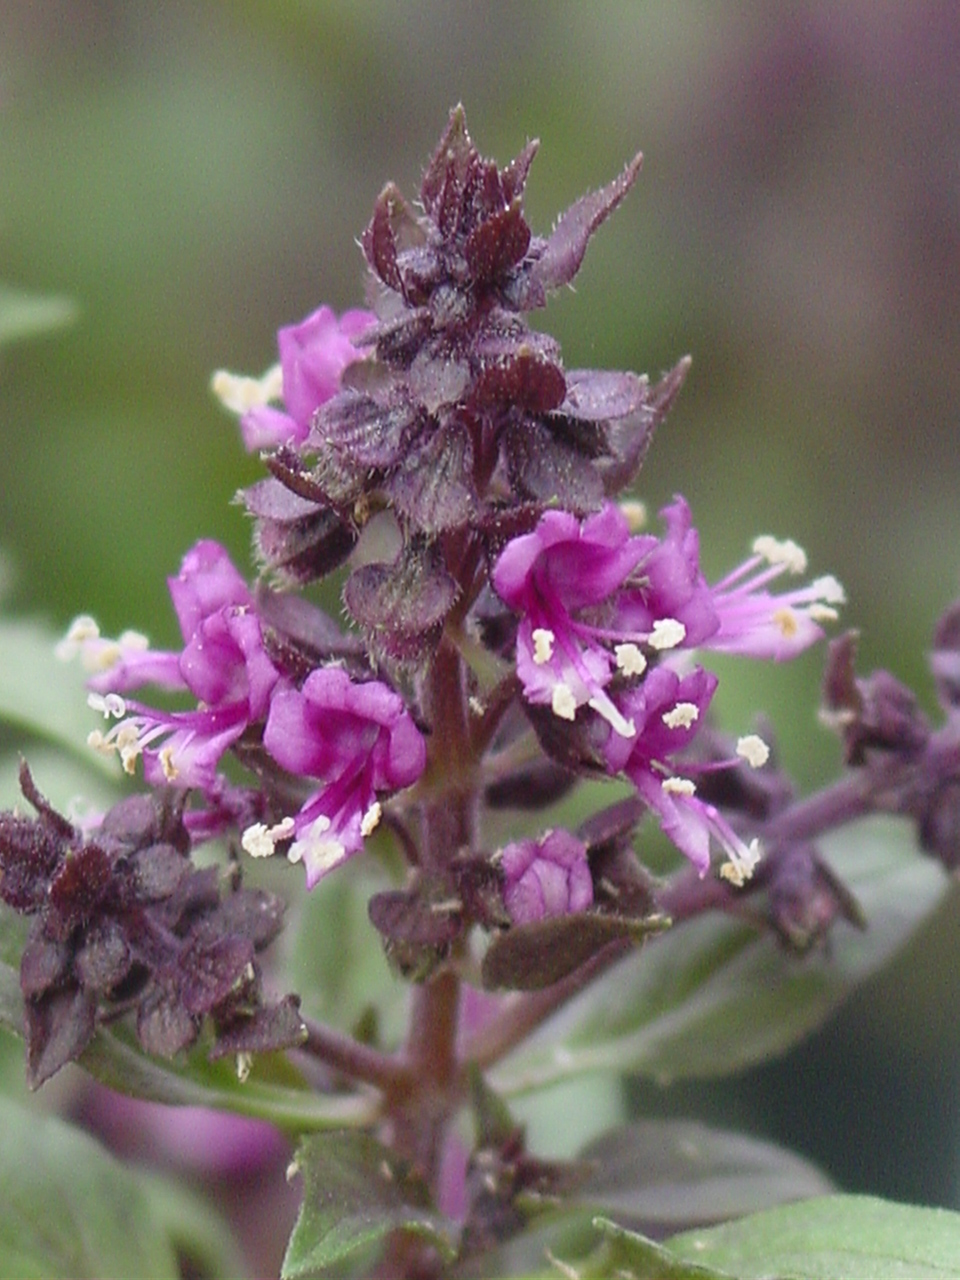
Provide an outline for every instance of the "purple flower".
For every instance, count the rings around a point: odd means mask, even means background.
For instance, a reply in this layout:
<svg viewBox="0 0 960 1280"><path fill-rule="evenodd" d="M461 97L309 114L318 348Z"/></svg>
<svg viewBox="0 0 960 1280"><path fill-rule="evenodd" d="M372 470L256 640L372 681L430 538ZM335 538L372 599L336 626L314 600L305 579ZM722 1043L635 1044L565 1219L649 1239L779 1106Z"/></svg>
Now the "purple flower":
<svg viewBox="0 0 960 1280"><path fill-rule="evenodd" d="M89 618L77 621L67 640L89 653L102 670L91 681L91 705L119 721L108 733L93 733L89 740L96 749L119 752L125 769L132 773L138 756L143 754L145 780L155 785L172 782L189 787L213 788L218 760L250 723L264 718L279 675L266 653L259 622L249 590L222 547L211 541L201 541L185 556L179 575L168 584L185 643L182 652L150 650L141 636L114 643L101 640ZM200 705L195 711L166 712L123 698L123 694L148 683L193 694Z"/></svg>
<svg viewBox="0 0 960 1280"><path fill-rule="evenodd" d="M650 539L631 538L626 519L616 506L607 504L601 512L582 521L563 511L546 512L532 533L513 539L502 552L493 569L492 583L500 598L520 615L517 643L517 672L529 701L550 706L558 717L573 720L578 707L587 704L597 711L620 733L628 737L634 732L604 691L614 667L641 658L636 645L625 655L610 652L609 634L579 617L581 611L601 605L618 591L649 549Z"/></svg>
<svg viewBox="0 0 960 1280"><path fill-rule="evenodd" d="M665 832L703 876L710 867L711 838L728 854L720 873L738 885L750 877L760 855L755 841L747 847L713 805L698 799L694 781L678 771L674 757L685 750L696 735L718 683L716 675L697 667L683 676L665 664L652 669L641 684L627 691L621 698L622 711L638 726L632 742L610 732L604 752L610 773L624 773L650 808L655 812Z"/></svg>
<svg viewBox="0 0 960 1280"><path fill-rule="evenodd" d="M537 840L529 839L507 845L500 853L499 860L504 877L504 904L514 924L524 924L559 915L583 911L593 903L593 889L586 848L582 842L565 830L554 830Z"/></svg>
<svg viewBox="0 0 960 1280"><path fill-rule="evenodd" d="M794 656L823 635L817 622L836 616L832 606L843 599L843 591L833 578L822 578L810 585L776 596L764 588L781 573L805 569L805 558L797 545L763 537L754 544L755 555L715 587L709 587L699 567L699 542L686 501L679 496L661 512L667 528L664 537L631 536L625 515L612 503L582 522L566 512L550 511L543 516L534 531L510 541L494 565L492 580L497 593L520 617L517 640L517 672L529 702L549 705L559 718L573 720L580 705L592 708L623 738L632 740L637 727L606 690L616 671L628 679L644 676L650 657L673 649L698 647L775 658Z"/></svg>
<svg viewBox="0 0 960 1280"><path fill-rule="evenodd" d="M274 366L260 379L245 378L220 370L214 377L212 385L215 393L228 408L241 414L241 429L246 447L250 451L288 444L299 445L307 438L312 418L317 409L339 391L341 374L347 365L361 357L353 341L374 323L376 317L364 310L348 310L339 319L331 308L324 305L297 324L281 328L278 332L279 365ZM270 402L283 398L284 409L273 407Z"/></svg>
<svg viewBox="0 0 960 1280"><path fill-rule="evenodd" d="M381 682L354 683L342 668L328 667L310 673L301 690L283 686L273 695L263 737L265 748L280 765L296 775L321 779L325 785L311 796L296 815L269 829L258 823L244 832L243 845L254 856L272 853L276 841L294 836L288 855L291 861L304 861L309 889L325 874L361 848L363 839L375 829L381 814L377 793L393 792L413 784L424 769L426 758L425 742L405 708L402 698Z"/></svg>

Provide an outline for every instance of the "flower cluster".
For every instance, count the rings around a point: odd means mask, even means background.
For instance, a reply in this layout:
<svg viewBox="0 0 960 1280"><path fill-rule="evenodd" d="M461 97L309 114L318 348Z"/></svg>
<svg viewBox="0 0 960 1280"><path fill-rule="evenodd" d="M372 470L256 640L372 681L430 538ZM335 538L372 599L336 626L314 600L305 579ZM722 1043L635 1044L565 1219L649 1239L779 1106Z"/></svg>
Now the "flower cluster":
<svg viewBox="0 0 960 1280"><path fill-rule="evenodd" d="M304 861L309 888L327 871L358 849L380 820L379 794L404 788L416 781L426 762L423 740L397 693L375 679L356 682L336 664L312 671L299 689L294 682L296 666L283 651L284 632L267 632L251 593L220 545L202 541L186 555L180 573L168 583L185 642L180 653L150 650L144 637L129 633L118 642L104 641L90 618L76 620L61 649L65 657L77 648L88 667L99 668L89 681L91 706L117 721L108 732L93 731L88 742L100 752L117 752L129 773L143 754L146 781L199 791L212 809L223 809L223 780L216 771L222 756L245 735L275 764L299 777L321 778L327 785L309 795L296 817L286 816L278 823L252 822L243 833L243 847L255 857L273 853L278 841L287 841L290 861ZM198 701L195 710L166 712L122 696L145 683L189 693ZM209 811L206 819L194 815L192 823L210 833Z"/></svg>
<svg viewBox="0 0 960 1280"><path fill-rule="evenodd" d="M649 811L703 877L714 859L731 887L745 885L762 855L759 843L697 787L716 770L764 766L766 747L750 735L725 759L695 758L717 680L698 660L710 650L769 659L791 658L817 640L843 597L833 578L775 590L782 575L804 573L804 556L796 545L759 537L749 559L713 586L700 569L698 534L682 497L664 508L661 536L641 529L634 504L617 504L687 373L684 360L655 385L639 374L564 369L557 341L532 329L525 318L578 271L590 238L635 183L639 156L608 186L575 202L545 239L531 232L521 203L536 143L503 169L478 155L458 107L423 175L417 207L386 186L361 237L371 310L335 314L327 305L278 333L279 362L258 379L218 372L212 387L270 473L240 495L252 522L262 581L249 587L217 543L200 542L169 584L184 643L178 652L156 652L136 633L105 642L89 619L79 619L65 643L91 666L91 702L115 723L90 738L133 770L142 756L147 783L194 794L183 818L195 841L224 830L254 859L280 851L305 866L308 888L359 851L384 817L410 867L406 886L375 896L369 912L395 962L418 976L447 961L470 928L519 931L565 916L635 920L651 903L618 871L627 896L616 899L597 843L559 828L489 849L478 803L542 809L583 772L629 779L639 800L627 832ZM340 570L348 628L342 629L298 592ZM148 684L192 699L187 709L161 710L127 696ZM253 776L247 788L226 784L220 765L229 751ZM600 945L606 924L576 946Z"/></svg>

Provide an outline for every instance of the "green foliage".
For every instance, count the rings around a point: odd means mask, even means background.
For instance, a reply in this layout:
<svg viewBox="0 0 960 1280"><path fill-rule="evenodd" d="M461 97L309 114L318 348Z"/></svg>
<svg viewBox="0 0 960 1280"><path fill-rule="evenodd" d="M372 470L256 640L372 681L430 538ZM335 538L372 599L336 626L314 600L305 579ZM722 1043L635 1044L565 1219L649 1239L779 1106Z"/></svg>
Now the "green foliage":
<svg viewBox="0 0 960 1280"><path fill-rule="evenodd" d="M22 735L26 733L81 759L91 770L115 777L118 771L115 764L98 757L86 744L87 735L95 725L95 717L86 704L85 676L78 663L61 662L55 655L55 647L59 638L43 625L32 621L6 620L0 626L0 723Z"/></svg>
<svg viewBox="0 0 960 1280"><path fill-rule="evenodd" d="M837 1195L781 1206L708 1230L685 1233L660 1244L599 1217L593 1223L603 1236L603 1244L584 1260L563 1265L563 1273L573 1280L852 1280L889 1280L896 1275L915 1280L945 1280L960 1276L960 1213L895 1204L875 1198Z"/></svg>
<svg viewBox="0 0 960 1280"><path fill-rule="evenodd" d="M688 1233L668 1241L667 1249L675 1258L708 1266L714 1274L756 1280L774 1275L789 1280L888 1280L895 1275L917 1280L942 1280L960 1276L960 1214L943 1210L903 1205L868 1197L835 1196L772 1209L705 1232Z"/></svg>
<svg viewBox="0 0 960 1280"><path fill-rule="evenodd" d="M834 930L830 948L800 959L785 953L769 936L733 919L710 916L676 928L626 959L551 1019L491 1074L492 1084L506 1094L537 1088L559 1079L597 1070L644 1073L661 1081L722 1076L781 1053L819 1025L856 985L883 966L934 908L946 890L946 877L938 866L919 857L907 825L884 819L869 819L822 842L829 863L858 898L869 924L862 933L841 925Z"/></svg>
<svg viewBox="0 0 960 1280"><path fill-rule="evenodd" d="M369 1252L391 1232L399 1229L425 1239L449 1260L455 1253L443 1219L429 1209L422 1189L410 1182L392 1158L389 1150L364 1133L331 1133L310 1137L301 1144L295 1162L304 1180L304 1197L300 1214L289 1242L282 1269L283 1280L327 1271L355 1255Z"/></svg>
<svg viewBox="0 0 960 1280"><path fill-rule="evenodd" d="M697 1224L716 1223L775 1205L827 1194L833 1189L829 1181L809 1162L773 1143L683 1120L647 1120L605 1133L581 1150L578 1159L596 1163L596 1171L578 1193L578 1200L624 1223L661 1234Z"/></svg>
<svg viewBox="0 0 960 1280"><path fill-rule="evenodd" d="M149 1189L136 1174L105 1153L93 1140L54 1118L33 1114L0 1097L0 1122L4 1137L0 1149L0 1278L22 1280L26 1277L103 1280L137 1277L176 1280L179 1274L175 1249L162 1215L155 1213Z"/></svg>

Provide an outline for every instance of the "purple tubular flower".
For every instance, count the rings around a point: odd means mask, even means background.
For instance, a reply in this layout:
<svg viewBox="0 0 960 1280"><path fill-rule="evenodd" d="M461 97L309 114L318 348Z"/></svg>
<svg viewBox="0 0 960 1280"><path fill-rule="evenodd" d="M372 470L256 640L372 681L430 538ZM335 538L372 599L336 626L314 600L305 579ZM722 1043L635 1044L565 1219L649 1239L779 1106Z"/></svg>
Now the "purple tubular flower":
<svg viewBox="0 0 960 1280"><path fill-rule="evenodd" d="M504 877L504 905L514 924L525 924L555 916L583 911L593 903L593 889L586 848L582 842L565 830L554 830L537 840L529 839L507 845L500 854L500 864Z"/></svg>
<svg viewBox="0 0 960 1280"><path fill-rule="evenodd" d="M244 847L255 856L271 853L276 840L295 836L287 857L305 864L308 888L362 847L363 839L375 829L381 814L377 793L397 791L414 783L426 766L425 742L406 710L401 697L379 681L355 684L341 667L327 667L311 672L300 691L288 686L275 691L263 735L265 749L284 768L297 775L319 778L326 784L308 799L297 815L269 830L258 824L244 833Z"/></svg>
<svg viewBox="0 0 960 1280"><path fill-rule="evenodd" d="M533 532L510 541L493 568L492 581L497 594L521 617L517 641L517 672L529 702L550 705L557 716L572 720L579 706L590 705L626 738L634 731L604 691L616 664L622 668L640 660L635 643L614 655L606 645L611 638L628 639L591 625L575 616L579 611L603 604L617 591L655 545L655 539L630 537L628 522L616 506L608 503L601 512L581 522L566 512L547 511Z"/></svg>
<svg viewBox="0 0 960 1280"><path fill-rule="evenodd" d="M624 773L657 816L664 831L703 876L709 870L711 837L724 849L728 857L720 872L739 885L749 877L760 856L755 842L747 847L713 805L696 798L694 782L676 773L673 757L684 750L695 736L718 683L716 676L699 667L682 676L665 664L652 670L642 684L626 692L621 699L623 710L637 725L637 736L630 742L611 732L604 751L610 773Z"/></svg>
<svg viewBox="0 0 960 1280"><path fill-rule="evenodd" d="M243 414L240 425L246 448L250 451L287 444L299 445L307 438L312 418L317 409L339 391L341 374L346 366L361 357L353 341L376 321L372 314L362 310L348 310L339 319L331 308L323 306L298 323L278 330L278 342L284 409L273 408L267 403L255 404ZM274 381L267 380L265 394L269 395L279 389Z"/></svg>
<svg viewBox="0 0 960 1280"><path fill-rule="evenodd" d="M118 644L113 651L114 663L91 680L91 705L120 721L106 734L91 734L90 744L105 751L118 750L126 770L132 773L137 757L143 753L145 779L152 784L174 783L188 787L213 788L218 760L251 722L264 718L279 675L265 651L261 629L248 588L222 547L211 541L201 541L185 556L179 575L168 583L185 642L181 653L148 650L141 645ZM147 683L191 692L201 705L196 711L164 712L124 698L119 695ZM93 636L86 643L96 646L102 664L105 643Z"/></svg>
<svg viewBox="0 0 960 1280"><path fill-rule="evenodd" d="M699 567L699 542L686 501L679 496L660 513L666 525L665 537L631 536L625 515L612 503L582 522L566 512L550 511L543 516L534 531L510 541L494 565L492 580L497 593L520 617L517 641L517 672L529 702L550 705L557 716L573 721L578 708L588 704L624 739L633 739L637 728L606 690L616 670L628 679L643 676L650 654L696 647L776 658L792 657L823 635L817 622L837 616L832 606L842 601L843 591L833 578L822 578L810 585L775 597L764 588L786 569L801 572L806 561L797 545L760 537L754 544L755 555L715 587L709 587Z"/></svg>

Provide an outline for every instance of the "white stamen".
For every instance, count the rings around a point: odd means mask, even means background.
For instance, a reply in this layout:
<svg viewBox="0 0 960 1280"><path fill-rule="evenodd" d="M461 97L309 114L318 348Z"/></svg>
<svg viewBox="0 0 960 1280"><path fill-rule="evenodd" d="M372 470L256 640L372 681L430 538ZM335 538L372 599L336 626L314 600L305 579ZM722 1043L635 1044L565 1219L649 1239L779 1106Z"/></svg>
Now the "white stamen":
<svg viewBox="0 0 960 1280"><path fill-rule="evenodd" d="M680 777L669 777L664 779L661 785L663 791L669 794L673 794L685 796L691 796L695 794L696 787L693 781L689 779Z"/></svg>
<svg viewBox="0 0 960 1280"><path fill-rule="evenodd" d="M563 683L559 683L552 689L551 704L554 714L561 718L572 721L575 719L576 707L576 700L569 686Z"/></svg>
<svg viewBox="0 0 960 1280"><path fill-rule="evenodd" d="M636 533L646 526L647 520L647 509L643 502L636 500L624 500L619 503L619 507L626 520L631 533Z"/></svg>
<svg viewBox="0 0 960 1280"><path fill-rule="evenodd" d="M253 1056L248 1052L241 1052L237 1054L236 1061L237 1078L240 1083L245 1083L249 1077L253 1063Z"/></svg>
<svg viewBox="0 0 960 1280"><path fill-rule="evenodd" d="M252 409L280 399L283 393L281 365L277 364L266 371L259 379L222 370L216 371L211 380L211 390L224 406L233 413L243 414Z"/></svg>
<svg viewBox="0 0 960 1280"><path fill-rule="evenodd" d="M753 839L749 845L741 845L740 849L730 851L731 855L728 861L721 865L719 869L719 874L736 887L741 887L747 880L751 879L754 871L761 859L762 853L758 839Z"/></svg>
<svg viewBox="0 0 960 1280"><path fill-rule="evenodd" d="M784 565L790 573L797 574L805 572L807 565L807 558L803 549L795 542L789 539L781 541L767 535L761 535L754 540L752 547L753 552L767 560L772 565Z"/></svg>
<svg viewBox="0 0 960 1280"><path fill-rule="evenodd" d="M623 643L615 646L616 667L629 677L642 675L647 666L647 661L638 646L632 643Z"/></svg>
<svg viewBox="0 0 960 1280"><path fill-rule="evenodd" d="M829 606L821 604L811 604L806 611L809 618L816 622L833 622L837 620L839 615L837 610Z"/></svg>
<svg viewBox="0 0 960 1280"><path fill-rule="evenodd" d="M766 764L770 754L770 748L759 735L752 734L739 737L736 748L736 754L747 762L753 768L759 768Z"/></svg>
<svg viewBox="0 0 960 1280"><path fill-rule="evenodd" d="M140 632L129 629L123 632L119 638L118 642L123 648L134 649L140 651L146 651L149 647L149 641L146 635Z"/></svg>
<svg viewBox="0 0 960 1280"><path fill-rule="evenodd" d="M686 628L680 621L671 618L655 620L653 630L648 640L650 647L656 650L665 650L674 648L682 642L686 634Z"/></svg>
<svg viewBox="0 0 960 1280"><path fill-rule="evenodd" d="M251 856L257 858L267 857L274 854L277 842L292 835L295 827L294 818L287 816L279 823L268 828L264 823L253 824L244 831L241 838L241 847Z"/></svg>
<svg viewBox="0 0 960 1280"><path fill-rule="evenodd" d="M87 698L87 703L90 708L101 713L106 718L122 719L126 714L126 705L124 699L117 693L102 694L91 692Z"/></svg>
<svg viewBox="0 0 960 1280"><path fill-rule="evenodd" d="M325 815L320 815L291 847L287 855L290 862L295 863L305 859L309 863L311 875L320 875L338 865L346 856L346 847L336 838L324 838L325 833L331 828L331 820Z"/></svg>
<svg viewBox="0 0 960 1280"><path fill-rule="evenodd" d="M664 713L661 718L664 724L670 729L683 728L688 728L699 719L699 708L695 703L681 702L672 709Z"/></svg>
<svg viewBox="0 0 960 1280"><path fill-rule="evenodd" d="M88 746L99 753L105 755L112 755L114 748L114 744L108 740L100 730L93 730L88 735L86 741Z"/></svg>
<svg viewBox="0 0 960 1280"><path fill-rule="evenodd" d="M818 598L828 604L844 604L846 600L844 589L838 580L832 575L825 575L811 582L811 591L815 592Z"/></svg>
<svg viewBox="0 0 960 1280"><path fill-rule="evenodd" d="M59 661L71 661L86 642L98 639L100 634L98 625L93 617L89 615L80 615L72 621L65 635L55 647L55 654Z"/></svg>
<svg viewBox="0 0 960 1280"><path fill-rule="evenodd" d="M361 823L361 834L365 837L370 836L380 823L382 815L382 807L379 802L374 801L363 817Z"/></svg>
<svg viewBox="0 0 960 1280"><path fill-rule="evenodd" d="M174 761L174 753L173 748L167 746L162 748L158 753L158 758L166 781L171 782L175 781L179 775L179 771Z"/></svg>
<svg viewBox="0 0 960 1280"><path fill-rule="evenodd" d="M608 698L592 697L587 704L600 715L621 737L632 738L636 736L636 728L634 720L625 718L616 706Z"/></svg>
<svg viewBox="0 0 960 1280"><path fill-rule="evenodd" d="M533 660L536 665L543 665L549 662L553 655L553 649L555 641L555 635L551 630L544 628L535 628L532 633L534 648Z"/></svg>

